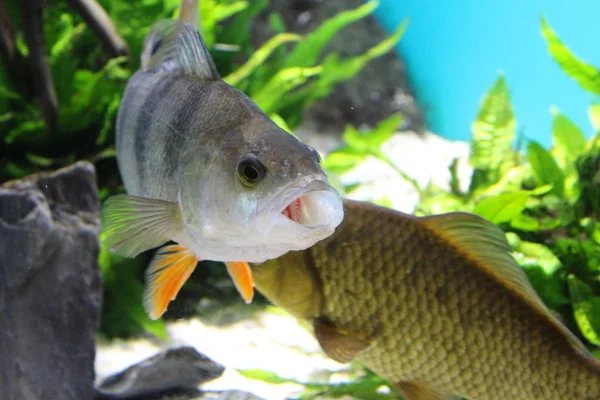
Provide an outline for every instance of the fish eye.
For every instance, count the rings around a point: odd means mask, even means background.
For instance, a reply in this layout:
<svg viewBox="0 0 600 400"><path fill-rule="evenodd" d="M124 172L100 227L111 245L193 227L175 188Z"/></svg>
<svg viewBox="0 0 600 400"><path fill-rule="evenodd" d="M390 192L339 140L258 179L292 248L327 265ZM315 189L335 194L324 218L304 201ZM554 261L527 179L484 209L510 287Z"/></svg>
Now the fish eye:
<svg viewBox="0 0 600 400"><path fill-rule="evenodd" d="M240 160L238 164L237 169L238 176L240 180L244 185L249 186L253 186L259 183L264 178L266 171L264 167L260 162L255 154L250 153L243 156Z"/></svg>

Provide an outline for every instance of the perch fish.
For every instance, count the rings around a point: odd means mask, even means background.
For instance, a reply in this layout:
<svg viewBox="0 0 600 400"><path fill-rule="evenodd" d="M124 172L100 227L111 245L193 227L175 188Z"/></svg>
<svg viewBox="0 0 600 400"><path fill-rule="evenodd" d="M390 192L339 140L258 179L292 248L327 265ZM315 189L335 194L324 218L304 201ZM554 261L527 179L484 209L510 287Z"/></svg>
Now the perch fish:
<svg viewBox="0 0 600 400"><path fill-rule="evenodd" d="M497 226L475 215L455 213L424 217L416 217L367 203L344 200L345 218L334 234L306 250L288 253L280 258L252 266L256 288L275 304L301 319L309 321L322 348L329 357L343 363L357 360L398 388L407 400L459 399L480 400L516 399L523 400L600 400L600 363L564 325L553 316L537 295L523 271L515 262L504 234Z"/></svg>
<svg viewBox="0 0 600 400"><path fill-rule="evenodd" d="M110 251L129 257L173 241L159 250L146 271L145 306L151 318L159 318L194 270L199 260L224 261L237 288L247 303L251 302L254 288L249 262L260 262L277 257L291 250L302 250L330 235L343 218L342 200L336 190L328 183L317 152L277 126L250 98L221 79L202 37L192 24L180 20L157 22L146 37L141 67L128 82L118 114L116 129L117 161L127 194L114 196L105 201L102 213L104 244Z"/></svg>

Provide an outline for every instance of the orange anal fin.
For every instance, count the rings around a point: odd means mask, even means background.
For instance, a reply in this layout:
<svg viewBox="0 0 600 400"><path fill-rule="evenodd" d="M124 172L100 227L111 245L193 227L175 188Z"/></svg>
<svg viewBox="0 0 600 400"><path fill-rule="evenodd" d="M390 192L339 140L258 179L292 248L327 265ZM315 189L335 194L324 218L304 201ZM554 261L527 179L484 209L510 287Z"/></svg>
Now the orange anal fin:
<svg viewBox="0 0 600 400"><path fill-rule="evenodd" d="M229 274L233 281L236 288L246 303L246 304L250 304L252 301L254 293L254 283L250 266L247 262L225 262Z"/></svg>
<svg viewBox="0 0 600 400"><path fill-rule="evenodd" d="M166 310L170 301L174 299L183 285L191 275L199 261L193 252L182 246L178 245L169 245L160 249L153 258L146 272L146 283L144 291L144 306L151 319L158 319Z"/></svg>

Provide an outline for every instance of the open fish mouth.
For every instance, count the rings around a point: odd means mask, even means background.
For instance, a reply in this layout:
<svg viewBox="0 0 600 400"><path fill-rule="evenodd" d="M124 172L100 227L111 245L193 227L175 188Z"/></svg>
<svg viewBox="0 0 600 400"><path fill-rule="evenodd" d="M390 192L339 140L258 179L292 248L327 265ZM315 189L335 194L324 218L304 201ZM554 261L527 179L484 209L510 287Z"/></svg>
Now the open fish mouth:
<svg viewBox="0 0 600 400"><path fill-rule="evenodd" d="M335 227L340 223L343 217L343 209L341 197L327 182L320 180L316 180L301 188L290 188L284 195L282 199L283 206L280 212L286 219L296 224L309 228L317 229L318 228Z"/></svg>

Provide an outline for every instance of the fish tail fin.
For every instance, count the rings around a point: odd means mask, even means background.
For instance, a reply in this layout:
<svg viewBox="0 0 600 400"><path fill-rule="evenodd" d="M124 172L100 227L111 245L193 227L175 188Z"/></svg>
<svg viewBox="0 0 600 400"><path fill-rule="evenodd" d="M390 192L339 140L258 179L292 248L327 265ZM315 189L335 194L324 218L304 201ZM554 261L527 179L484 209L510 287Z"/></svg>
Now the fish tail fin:
<svg viewBox="0 0 600 400"><path fill-rule="evenodd" d="M183 6L188 2L197 4L197 0L182 0L182 10L179 20L162 20L155 23L146 36L141 57L141 69L157 69L162 72L169 73L179 73L196 76L209 81L218 81L220 77L211 55L200 33L193 24L194 20L193 13L189 10L192 6Z"/></svg>

